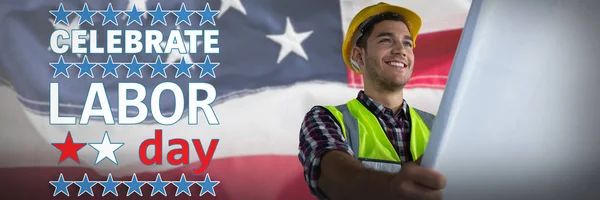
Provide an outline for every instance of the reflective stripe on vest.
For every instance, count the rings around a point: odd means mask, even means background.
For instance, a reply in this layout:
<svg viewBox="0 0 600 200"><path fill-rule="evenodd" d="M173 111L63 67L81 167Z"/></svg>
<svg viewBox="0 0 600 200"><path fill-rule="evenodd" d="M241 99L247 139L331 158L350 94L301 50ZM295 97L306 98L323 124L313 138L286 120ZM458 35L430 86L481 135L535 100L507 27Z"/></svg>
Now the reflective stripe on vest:
<svg viewBox="0 0 600 200"><path fill-rule="evenodd" d="M354 157L359 160L366 166L383 171L396 172L400 170L401 166L401 162L396 151L387 137L377 118L365 107L358 100L354 99L345 104L337 106L325 106L335 117L338 121L342 129L343 134L354 153ZM410 149L414 160L418 159L424 152L428 141L431 126L434 116L430 114L409 106L409 111L411 118L411 132Z"/></svg>

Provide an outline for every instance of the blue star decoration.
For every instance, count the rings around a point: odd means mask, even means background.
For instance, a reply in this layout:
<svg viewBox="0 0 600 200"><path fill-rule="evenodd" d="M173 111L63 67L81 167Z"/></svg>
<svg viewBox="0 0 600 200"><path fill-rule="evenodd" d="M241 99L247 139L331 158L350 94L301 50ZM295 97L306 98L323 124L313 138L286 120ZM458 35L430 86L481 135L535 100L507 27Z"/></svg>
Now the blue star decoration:
<svg viewBox="0 0 600 200"><path fill-rule="evenodd" d="M94 196L92 188L97 182L91 181L89 181L87 174L88 173L85 173L83 178L82 181L73 182L81 189L79 189L78 196L80 196L85 193L87 193L92 196Z"/></svg>
<svg viewBox="0 0 600 200"><path fill-rule="evenodd" d="M200 196L204 195L207 192L214 196L216 196L214 189L214 187L220 183L220 181L212 181L210 178L209 174L207 173L204 181L201 181L195 182L202 187L200 194Z"/></svg>
<svg viewBox="0 0 600 200"><path fill-rule="evenodd" d="M144 66L147 66L143 63L138 63L136 56L134 55L131 62L128 64L123 65L128 68L128 72L127 77L128 78L134 74L136 74L141 78L143 78L141 70Z"/></svg>
<svg viewBox="0 0 600 200"><path fill-rule="evenodd" d="M152 186L153 189L152 190L151 196L153 196L157 193L159 192L163 194L165 196L167 196L165 188L165 187L172 182L168 181L162 181L162 179L160 175L160 173L158 173L155 181L151 182L149 180L148 184Z"/></svg>
<svg viewBox="0 0 600 200"><path fill-rule="evenodd" d="M191 75L189 70L192 66L193 68L193 64L187 64L185 60L185 57L182 57L182 58L178 64L172 64L177 70L175 78L178 78L180 75L185 74L190 78L191 78Z"/></svg>
<svg viewBox="0 0 600 200"><path fill-rule="evenodd" d="M221 64L217 62L214 62L216 63L211 62L210 57L207 55L205 58L204 63L197 63L196 65L202 69L202 71L200 77L201 79L204 75L208 74L212 76L214 78L216 78L215 71L214 73L214 68L215 68Z"/></svg>
<svg viewBox="0 0 600 200"><path fill-rule="evenodd" d="M192 181L187 181L185 175L186 174L182 174L180 181L176 182L174 181L171 183L177 187L177 190L175 196L179 196L179 194L184 193L185 193L189 196L191 196L190 187L194 182Z"/></svg>
<svg viewBox="0 0 600 200"><path fill-rule="evenodd" d="M114 63L111 55L109 55L109 56L106 63L100 63L100 67L104 68L104 72L102 78L104 78L110 74L111 74L116 78L118 78L118 75L116 69L122 64Z"/></svg>
<svg viewBox="0 0 600 200"><path fill-rule="evenodd" d="M122 183L126 185L128 188L127 196L129 196L134 192L141 196L143 196L142 194L141 187L147 182L143 181L138 181L136 174L134 173L132 177L131 181L123 181Z"/></svg>
<svg viewBox="0 0 600 200"><path fill-rule="evenodd" d="M83 24L85 22L89 22L87 23L93 26L94 24L92 18L93 15L97 13L95 12L97 11L91 12L90 13L87 3L84 3L84 6L82 10L80 11L76 11L75 13L80 16L79 25Z"/></svg>
<svg viewBox="0 0 600 200"><path fill-rule="evenodd" d="M109 192L114 194L115 196L119 196L116 187L122 183L119 181L113 181L113 179L112 174L109 174L106 181L102 181L98 182L104 189L102 195L103 196L104 196L109 193Z"/></svg>
<svg viewBox="0 0 600 200"><path fill-rule="evenodd" d="M177 17L175 26L176 25L178 25L182 22L185 22L186 24L191 25L190 19L189 18L193 13L193 11L187 11L185 4L186 3L182 3L182 4L179 11L172 11Z"/></svg>
<svg viewBox="0 0 600 200"><path fill-rule="evenodd" d="M69 181L64 181L64 178L62 173L61 173L57 181L50 181L49 183L55 187L55 190L53 196L56 196L61 193L66 194L64 195L69 196L69 194L68 187L73 183Z"/></svg>
<svg viewBox="0 0 600 200"><path fill-rule="evenodd" d="M72 15L72 11L66 12L64 9L63 3L60 3L59 6L58 10L50 10L49 12L53 15L55 16L54 24L57 24L61 22L68 26L69 24L68 17L71 13Z"/></svg>
<svg viewBox="0 0 600 200"><path fill-rule="evenodd" d="M142 15L146 12L144 11L138 11L136 5L134 5L131 11L125 12L125 14L129 16L128 23L127 21L127 26L128 26L135 21L137 23L141 26L142 26L141 14Z"/></svg>
<svg viewBox="0 0 600 200"><path fill-rule="evenodd" d="M160 22L164 25L166 26L167 24L165 17L170 11L167 12L163 11L161 6L160 3L158 3L154 11L148 11L148 12L152 17L153 18L151 24L152 27L155 23Z"/></svg>
<svg viewBox="0 0 600 200"><path fill-rule="evenodd" d="M196 11L201 17L201 21L199 25L202 26L205 22L209 22L210 23L214 26L216 25L214 18L220 11L219 10L213 11L211 9L208 3L206 3L204 10L200 11Z"/></svg>
<svg viewBox="0 0 600 200"><path fill-rule="evenodd" d="M151 78L153 78L157 75L159 74L163 76L165 78L167 78L165 70L169 65L170 64L164 63L163 63L160 56L157 56L155 63L151 63L149 64L153 70L152 73Z"/></svg>
<svg viewBox="0 0 600 200"><path fill-rule="evenodd" d="M58 63L50 63L50 64L55 70L53 78L55 78L61 74L62 74L67 78L69 78L69 74L67 70L68 68L72 66L72 64L68 64L64 62L63 56L61 55L59 59Z"/></svg>
<svg viewBox="0 0 600 200"><path fill-rule="evenodd" d="M94 76L92 70L96 65L97 64L90 64L88 60L87 55L83 57L83 62L81 63L76 64L76 66L80 69L78 77L79 78L86 74L92 78L94 78Z"/></svg>
<svg viewBox="0 0 600 200"><path fill-rule="evenodd" d="M116 12L113 9L112 3L109 3L107 8L105 11L101 11L99 12L104 18L102 26L103 26L109 22L111 22L115 25L118 26L118 21L116 17L118 15L122 13L122 11Z"/></svg>

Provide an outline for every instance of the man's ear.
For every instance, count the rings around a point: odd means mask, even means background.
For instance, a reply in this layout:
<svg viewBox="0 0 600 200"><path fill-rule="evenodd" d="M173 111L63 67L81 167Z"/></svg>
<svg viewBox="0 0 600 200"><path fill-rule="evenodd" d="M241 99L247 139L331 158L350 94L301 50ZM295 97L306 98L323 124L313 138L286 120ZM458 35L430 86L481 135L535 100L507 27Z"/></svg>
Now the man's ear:
<svg viewBox="0 0 600 200"><path fill-rule="evenodd" d="M351 56L351 60L354 60L359 66L356 67L362 68L363 67L365 62L364 63L363 54L365 53L363 48L362 48L355 46L352 49Z"/></svg>

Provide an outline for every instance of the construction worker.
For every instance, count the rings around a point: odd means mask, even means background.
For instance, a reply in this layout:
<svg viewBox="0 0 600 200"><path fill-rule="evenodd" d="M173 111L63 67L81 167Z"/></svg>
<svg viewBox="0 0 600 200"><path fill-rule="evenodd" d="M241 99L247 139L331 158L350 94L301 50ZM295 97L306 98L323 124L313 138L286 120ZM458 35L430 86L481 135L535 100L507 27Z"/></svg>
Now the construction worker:
<svg viewBox="0 0 600 200"><path fill-rule="evenodd" d="M355 98L342 105L336 106L315 106L307 113L301 126L299 142L299 158L304 167L305 179L313 195L321 199L442 199L441 190L445 187L446 181L443 175L431 169L419 166L419 161L426 148L434 115L409 106L403 97L403 88L409 80L414 67L414 57L413 50L421 23L420 17L412 11L405 8L382 3L364 8L354 17L350 24L342 45L342 56L347 66L354 71L363 75L364 87Z"/></svg>

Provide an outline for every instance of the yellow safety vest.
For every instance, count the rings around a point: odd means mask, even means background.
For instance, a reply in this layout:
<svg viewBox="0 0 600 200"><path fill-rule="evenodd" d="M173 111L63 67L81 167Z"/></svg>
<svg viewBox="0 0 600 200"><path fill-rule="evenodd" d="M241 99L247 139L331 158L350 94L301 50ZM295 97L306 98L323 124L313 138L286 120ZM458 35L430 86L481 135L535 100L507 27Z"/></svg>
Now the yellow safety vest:
<svg viewBox="0 0 600 200"><path fill-rule="evenodd" d="M353 99L342 105L336 106L325 106L336 118L342 130L344 137L349 144L354 153L354 157L361 161L365 165L380 170L385 171L396 172L400 170L402 163L392 144L387 137L381 125L375 115L356 99ZM425 151L429 137L434 115L422 111L409 106L409 110L411 121L410 149L413 160L418 159Z"/></svg>

